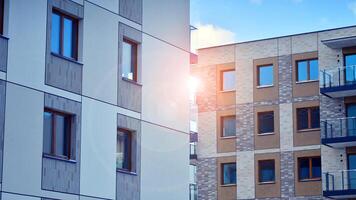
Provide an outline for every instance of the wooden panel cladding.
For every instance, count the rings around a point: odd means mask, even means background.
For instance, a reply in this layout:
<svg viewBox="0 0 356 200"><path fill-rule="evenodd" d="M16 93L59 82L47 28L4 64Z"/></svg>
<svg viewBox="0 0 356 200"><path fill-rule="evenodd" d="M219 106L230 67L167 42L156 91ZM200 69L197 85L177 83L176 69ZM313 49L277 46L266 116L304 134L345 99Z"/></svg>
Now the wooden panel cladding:
<svg viewBox="0 0 356 200"><path fill-rule="evenodd" d="M135 22L139 24L142 24L143 3L143 0L120 0L119 5L119 14L124 17Z"/></svg>

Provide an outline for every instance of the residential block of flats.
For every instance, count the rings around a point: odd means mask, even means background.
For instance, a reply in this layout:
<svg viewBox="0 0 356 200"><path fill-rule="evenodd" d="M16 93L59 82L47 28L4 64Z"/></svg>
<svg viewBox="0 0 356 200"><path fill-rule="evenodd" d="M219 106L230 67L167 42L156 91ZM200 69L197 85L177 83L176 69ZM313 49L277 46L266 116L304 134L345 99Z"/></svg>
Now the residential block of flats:
<svg viewBox="0 0 356 200"><path fill-rule="evenodd" d="M261 199L341 199L356 198L356 26L334 29L252 41L199 49L197 63L191 66L191 74L201 81L197 92L196 101L198 108L197 179L198 199L204 200Z"/></svg>
<svg viewBox="0 0 356 200"><path fill-rule="evenodd" d="M154 200L163 199L178 200L189 199L189 97L186 83L189 76L190 43L189 16L189 0L170 1L164 0L0 0L0 200Z"/></svg>

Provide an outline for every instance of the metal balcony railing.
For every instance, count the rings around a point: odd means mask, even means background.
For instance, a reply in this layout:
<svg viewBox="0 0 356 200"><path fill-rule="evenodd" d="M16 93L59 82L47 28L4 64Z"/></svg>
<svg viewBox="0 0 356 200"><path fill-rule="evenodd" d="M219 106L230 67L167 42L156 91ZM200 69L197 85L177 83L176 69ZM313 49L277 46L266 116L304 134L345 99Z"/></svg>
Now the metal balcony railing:
<svg viewBox="0 0 356 200"><path fill-rule="evenodd" d="M338 118L329 120L325 120L321 121L321 135L322 139L329 139L342 138L355 136L356 138L356 117L348 117L344 118Z"/></svg>
<svg viewBox="0 0 356 200"><path fill-rule="evenodd" d="M355 190L355 196L356 194L356 170L341 170L339 171L335 171L323 173L323 189L324 193L327 192L340 191Z"/></svg>
<svg viewBox="0 0 356 200"><path fill-rule="evenodd" d="M328 88L344 86L351 85L355 85L356 83L356 65L353 65L349 66L339 67L327 70L328 69L321 70L320 75L320 88Z"/></svg>

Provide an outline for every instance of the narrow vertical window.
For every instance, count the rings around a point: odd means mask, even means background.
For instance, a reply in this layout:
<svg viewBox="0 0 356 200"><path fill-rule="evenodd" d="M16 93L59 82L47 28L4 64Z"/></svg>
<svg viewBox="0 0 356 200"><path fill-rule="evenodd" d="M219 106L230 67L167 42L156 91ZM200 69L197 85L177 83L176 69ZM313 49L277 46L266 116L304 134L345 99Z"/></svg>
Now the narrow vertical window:
<svg viewBox="0 0 356 200"><path fill-rule="evenodd" d="M0 0L0 35L3 35L3 31L4 17L4 0Z"/></svg>
<svg viewBox="0 0 356 200"><path fill-rule="evenodd" d="M77 54L78 54L77 50L78 40L77 42L78 30L78 20L71 17L65 14L59 12L55 10L53 10L52 15L51 38L51 51L52 53L60 55L66 57L66 58L77 59Z"/></svg>
<svg viewBox="0 0 356 200"><path fill-rule="evenodd" d="M221 90L224 91L231 91L235 90L236 77L235 72L234 70L230 70L228 71L222 71L221 74L222 84L221 82L222 87Z"/></svg>
<svg viewBox="0 0 356 200"><path fill-rule="evenodd" d="M236 184L236 163L224 163L221 165L222 169L222 185L225 185Z"/></svg>
<svg viewBox="0 0 356 200"><path fill-rule="evenodd" d="M264 112L258 113L258 134L264 134L273 133L274 131L274 112L272 111L268 111L270 112Z"/></svg>
<svg viewBox="0 0 356 200"><path fill-rule="evenodd" d="M221 122L222 120L222 137L229 137L236 136L236 117L234 116L223 116Z"/></svg>
<svg viewBox="0 0 356 200"><path fill-rule="evenodd" d="M318 80L318 73L319 75L318 66L318 60L316 59L310 59L312 60L307 60L297 61L297 82L308 81L314 80Z"/></svg>
<svg viewBox="0 0 356 200"><path fill-rule="evenodd" d="M125 39L124 38L122 49L122 77L137 82L137 58L138 48L138 44L129 40Z"/></svg>
<svg viewBox="0 0 356 200"><path fill-rule="evenodd" d="M118 170L131 171L132 171L132 160L133 162L132 155L132 132L124 129L118 129L117 134L117 142L116 161L116 167Z"/></svg>
<svg viewBox="0 0 356 200"><path fill-rule="evenodd" d="M48 109L45 109L44 114L44 153L48 155L60 157L68 159L71 159L71 137L72 115L67 114L52 110Z"/></svg>
<svg viewBox="0 0 356 200"><path fill-rule="evenodd" d="M275 182L275 161L273 160L260 160L262 161L258 161L259 177L259 182L262 183L266 183Z"/></svg>
<svg viewBox="0 0 356 200"><path fill-rule="evenodd" d="M263 66L258 66L258 70L257 72L258 76L258 80L257 85L260 86L272 86L274 81L273 69L273 65L267 65Z"/></svg>

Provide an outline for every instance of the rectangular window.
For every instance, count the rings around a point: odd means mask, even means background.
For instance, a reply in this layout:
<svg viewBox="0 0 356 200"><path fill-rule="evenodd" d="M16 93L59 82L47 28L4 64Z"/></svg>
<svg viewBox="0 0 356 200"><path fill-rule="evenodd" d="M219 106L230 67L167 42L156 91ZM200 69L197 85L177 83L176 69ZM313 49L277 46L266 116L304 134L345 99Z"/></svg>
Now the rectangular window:
<svg viewBox="0 0 356 200"><path fill-rule="evenodd" d="M297 80L298 82L303 81L318 80L318 73L319 75L318 66L318 60L316 59L309 59L311 60L307 60L297 61Z"/></svg>
<svg viewBox="0 0 356 200"><path fill-rule="evenodd" d="M274 112L272 111L268 111L270 112L262 112L258 113L258 134L274 133Z"/></svg>
<svg viewBox="0 0 356 200"><path fill-rule="evenodd" d="M307 108L298 108L297 111L297 128L298 130L311 129L320 128L320 120L319 107L309 107Z"/></svg>
<svg viewBox="0 0 356 200"><path fill-rule="evenodd" d="M230 70L228 71L222 71L221 75L222 83L222 91L230 91L235 90L235 85L236 77L235 72L234 70Z"/></svg>
<svg viewBox="0 0 356 200"><path fill-rule="evenodd" d="M132 171L132 160L133 162L132 155L132 132L124 129L118 129L117 134L117 142L116 161L116 168L120 170L128 171Z"/></svg>
<svg viewBox="0 0 356 200"><path fill-rule="evenodd" d="M273 160L260 160L259 162L258 160L259 178L259 182L262 183L266 183L275 182L275 161Z"/></svg>
<svg viewBox="0 0 356 200"><path fill-rule="evenodd" d="M319 157L306 157L302 158L298 158L298 166L299 180L313 180L317 179L317 180L321 178L321 158Z"/></svg>
<svg viewBox="0 0 356 200"><path fill-rule="evenodd" d="M222 137L227 137L236 136L236 117L234 116L225 116L223 117L222 118Z"/></svg>
<svg viewBox="0 0 356 200"><path fill-rule="evenodd" d="M4 0L0 0L0 35L3 35L3 31L4 17Z"/></svg>
<svg viewBox="0 0 356 200"><path fill-rule="evenodd" d="M356 80L356 69L355 71L356 65L356 54L351 54L347 55L344 55L345 71L345 82L349 84L350 83L354 83Z"/></svg>
<svg viewBox="0 0 356 200"><path fill-rule="evenodd" d="M51 52L65 57L77 60L78 42L78 20L72 17L55 10L52 11L51 42Z"/></svg>
<svg viewBox="0 0 356 200"><path fill-rule="evenodd" d="M236 163L225 163L221 165L222 169L222 185L236 184Z"/></svg>
<svg viewBox="0 0 356 200"><path fill-rule="evenodd" d="M274 78L273 69L273 65L266 65L262 66L258 66L258 86L272 86L273 84Z"/></svg>
<svg viewBox="0 0 356 200"><path fill-rule="evenodd" d="M44 153L49 155L56 156L68 159L71 159L71 132L72 120L73 116L71 115L52 110L48 109L45 109L44 114Z"/></svg>
<svg viewBox="0 0 356 200"><path fill-rule="evenodd" d="M123 43L122 52L122 77L126 78L133 81L137 82L137 62L138 44L129 40L125 39L124 39Z"/></svg>

